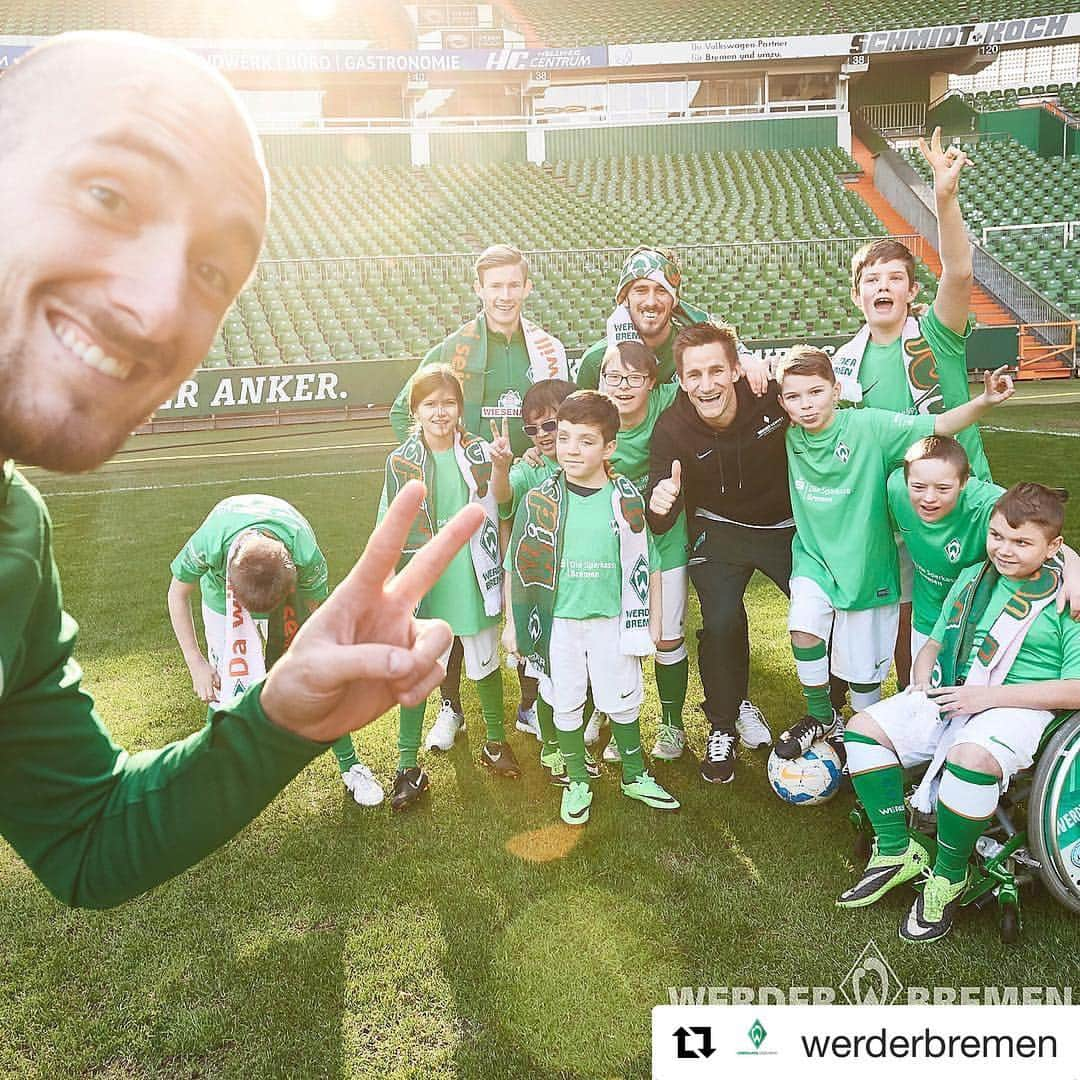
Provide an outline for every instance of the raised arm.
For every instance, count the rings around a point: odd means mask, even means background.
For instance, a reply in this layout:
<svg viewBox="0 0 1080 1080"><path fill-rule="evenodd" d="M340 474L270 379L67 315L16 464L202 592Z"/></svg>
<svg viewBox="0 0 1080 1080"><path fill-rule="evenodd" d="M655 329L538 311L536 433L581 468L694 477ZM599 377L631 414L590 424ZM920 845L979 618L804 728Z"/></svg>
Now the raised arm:
<svg viewBox="0 0 1080 1080"><path fill-rule="evenodd" d="M942 265L942 274L934 303L934 312L941 323L958 334L965 333L969 313L973 280L971 245L963 219L958 196L959 178L964 168L972 165L965 152L955 147L941 148L941 128L935 128L929 143L923 138L919 143L920 151L933 171L936 208L939 230L939 252Z"/></svg>

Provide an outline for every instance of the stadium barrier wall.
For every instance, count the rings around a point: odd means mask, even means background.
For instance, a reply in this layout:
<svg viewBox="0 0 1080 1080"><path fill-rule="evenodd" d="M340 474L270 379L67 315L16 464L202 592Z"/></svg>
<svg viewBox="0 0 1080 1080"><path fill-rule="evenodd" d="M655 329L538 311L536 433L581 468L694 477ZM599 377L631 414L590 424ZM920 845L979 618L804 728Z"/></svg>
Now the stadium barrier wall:
<svg viewBox="0 0 1080 1080"><path fill-rule="evenodd" d="M838 146L838 117L830 116L723 121L715 123L675 123L659 125L607 126L600 128L560 130L552 129L545 132L547 160L577 160L602 157L684 154L731 150L783 149Z"/></svg>
<svg viewBox="0 0 1080 1080"><path fill-rule="evenodd" d="M260 136L267 162L270 166L293 165L337 165L408 166L411 162L411 146L409 134L398 131L374 132L360 133L335 133L273 134L265 133Z"/></svg>
<svg viewBox="0 0 1080 1080"><path fill-rule="evenodd" d="M175 396L156 410L150 424L164 426L173 421L204 420L262 416L313 419L351 413L355 410L386 409L419 363L419 357L234 368L200 369L182 384ZM979 327L973 333L968 346L968 370L980 370L1014 362L1018 352L1016 327ZM746 344L765 358L777 357L793 343L807 341L831 353L848 339L844 335L825 337L751 340Z"/></svg>

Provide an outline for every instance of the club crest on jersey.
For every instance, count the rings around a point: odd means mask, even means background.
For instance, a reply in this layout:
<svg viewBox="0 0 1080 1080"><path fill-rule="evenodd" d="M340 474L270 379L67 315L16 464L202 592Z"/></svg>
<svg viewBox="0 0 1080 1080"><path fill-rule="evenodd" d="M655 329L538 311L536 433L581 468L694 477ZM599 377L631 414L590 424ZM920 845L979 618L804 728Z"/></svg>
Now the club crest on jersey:
<svg viewBox="0 0 1080 1080"><path fill-rule="evenodd" d="M649 600L649 569L648 564L643 556L639 556L631 572L630 583L643 606L647 605Z"/></svg>
<svg viewBox="0 0 1080 1080"><path fill-rule="evenodd" d="M962 551L960 540L958 538L954 538L945 545L944 551L946 556L951 563L956 563L960 558Z"/></svg>
<svg viewBox="0 0 1080 1080"><path fill-rule="evenodd" d="M841 441L837 445L834 452L835 455L842 464L847 464L851 455L851 450L846 444Z"/></svg>
<svg viewBox="0 0 1080 1080"><path fill-rule="evenodd" d="M517 390L512 388L504 391L498 398L496 405L483 407L481 411L482 418L490 418L521 417L522 396Z"/></svg>

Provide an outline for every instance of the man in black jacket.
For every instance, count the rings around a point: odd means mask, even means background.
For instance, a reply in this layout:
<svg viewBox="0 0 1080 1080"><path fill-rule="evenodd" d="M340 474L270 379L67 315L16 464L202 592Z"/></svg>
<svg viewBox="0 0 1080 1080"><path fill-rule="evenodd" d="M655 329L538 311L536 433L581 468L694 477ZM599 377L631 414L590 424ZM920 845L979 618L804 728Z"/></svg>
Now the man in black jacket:
<svg viewBox="0 0 1080 1080"><path fill-rule="evenodd" d="M756 397L739 374L736 336L733 328L704 323L680 331L673 350L680 389L675 401L659 418L651 442L647 516L655 533L667 532L685 504L691 547L689 572L700 599L703 623L699 636L699 667L705 693L704 708L711 727L700 773L709 782L726 783L734 778L736 723L740 704L747 696L749 673L749 635L743 595L755 568L764 572L788 595L794 527L789 496L785 443L787 419L779 404L776 384L771 381L765 395Z"/></svg>

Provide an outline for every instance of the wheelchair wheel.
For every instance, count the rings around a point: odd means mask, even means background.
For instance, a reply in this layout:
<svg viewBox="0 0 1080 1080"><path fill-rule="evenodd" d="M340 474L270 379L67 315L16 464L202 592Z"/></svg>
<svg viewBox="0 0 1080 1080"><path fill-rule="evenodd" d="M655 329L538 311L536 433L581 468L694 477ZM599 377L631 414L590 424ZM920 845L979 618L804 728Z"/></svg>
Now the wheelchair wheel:
<svg viewBox="0 0 1080 1080"><path fill-rule="evenodd" d="M1080 914L1080 713L1074 713L1063 721L1042 750L1032 782L1028 813L1028 832L1032 851L1041 866L1041 877L1047 888L1058 901L1073 911Z"/></svg>

